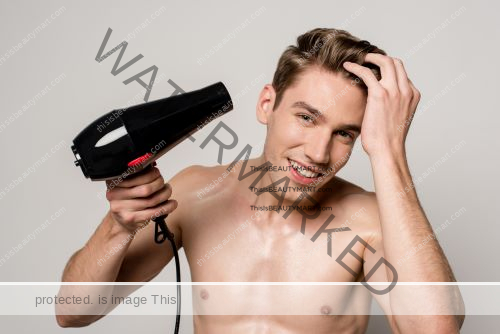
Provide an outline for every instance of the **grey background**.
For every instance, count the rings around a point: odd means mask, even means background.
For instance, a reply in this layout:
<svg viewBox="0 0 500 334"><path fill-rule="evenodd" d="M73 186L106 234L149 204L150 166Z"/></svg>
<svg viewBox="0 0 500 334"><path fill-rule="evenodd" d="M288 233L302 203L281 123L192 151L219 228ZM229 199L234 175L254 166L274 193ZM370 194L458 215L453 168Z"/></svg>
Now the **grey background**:
<svg viewBox="0 0 500 334"><path fill-rule="evenodd" d="M85 243L100 222L107 209L107 201L103 198L104 184L85 180L80 170L74 167L70 147L72 139L83 127L107 111L124 106L135 96L145 91L137 83L123 84L124 80L152 65L160 67L157 78L164 74L164 79L154 85L149 101L170 95L174 91L166 79L171 79L188 92L218 81L224 82L231 94L245 93L234 101L235 110L221 119L240 136L237 147L224 155L224 163L231 162L247 143L255 146L265 138L265 128L255 121L255 104L260 88L271 80L279 55L299 34L316 27L344 28L359 37L379 46L393 56L402 58L410 77L422 93L418 116L413 122L407 142L408 158L413 177L418 177L463 139L466 144L417 186L417 190L429 220L436 228L463 206L467 210L438 236L459 282L500 282L497 209L500 197L497 191L499 164L498 109L499 45L498 4L486 1L355 2L310 0L306 2L273 1L233 2L101 1L73 2L53 1L35 2L21 1L0 3L0 56L16 45L60 7L66 10L0 66L0 123L7 119L63 72L65 78L0 133L0 152L2 156L1 189L8 185L63 139L66 144L0 200L3 228L0 238L0 258L63 206L66 212L0 268L0 281L58 281L68 257ZM201 150L199 144L216 125L214 121L201 133L194 135L196 142L185 141L158 162L163 174L168 179L181 169L192 164L217 165L217 147L212 144ZM109 26L113 31L106 50L122 41L163 5L164 11L131 39L123 60L128 60L140 52L145 57L117 76L110 74L117 54L99 64L94 59ZM118 329L127 334L146 329L152 333L173 329L173 317L109 317L80 332L102 333ZM350 161L338 175L367 189L374 190L369 159L358 145ZM51 317L2 317L2 329L50 332L62 331ZM497 317L467 317L463 333L492 333L499 322ZM264 10L200 66L196 61L225 38L262 6ZM385 320L378 316L370 322L370 333L386 332ZM154 280L174 281L174 268L172 263ZM191 317L183 317L182 333L192 333ZM430 35L428 42L408 58L408 52ZM443 94L442 90L463 73L462 80ZM183 280L190 280L187 263L183 257ZM461 7L465 8L457 18L449 19ZM448 18L448 26L436 30ZM256 85L250 83L260 77Z"/></svg>

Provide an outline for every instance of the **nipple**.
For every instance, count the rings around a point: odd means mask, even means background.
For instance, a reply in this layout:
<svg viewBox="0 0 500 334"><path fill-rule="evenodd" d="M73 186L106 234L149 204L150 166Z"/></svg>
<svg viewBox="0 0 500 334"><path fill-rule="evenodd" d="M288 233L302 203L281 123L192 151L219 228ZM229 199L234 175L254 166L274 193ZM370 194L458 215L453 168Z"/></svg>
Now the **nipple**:
<svg viewBox="0 0 500 334"><path fill-rule="evenodd" d="M209 294L207 290L206 289L202 289L200 292L200 297L205 300L207 300L209 298Z"/></svg>
<svg viewBox="0 0 500 334"><path fill-rule="evenodd" d="M331 311L331 307L327 305L323 305L321 308L321 314L326 315L330 314L332 310Z"/></svg>

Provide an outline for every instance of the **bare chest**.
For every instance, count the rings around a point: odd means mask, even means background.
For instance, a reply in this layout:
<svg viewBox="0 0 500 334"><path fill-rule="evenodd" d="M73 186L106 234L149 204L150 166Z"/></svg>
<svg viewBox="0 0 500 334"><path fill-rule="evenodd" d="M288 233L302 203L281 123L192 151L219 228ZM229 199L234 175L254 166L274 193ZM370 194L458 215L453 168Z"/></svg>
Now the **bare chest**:
<svg viewBox="0 0 500 334"><path fill-rule="evenodd" d="M339 282L358 282L362 269L362 263L350 253L345 253L348 248L361 257L365 248L359 243L351 245L356 235L363 236L365 232L362 227L346 223L345 213L339 210L323 213L314 220L307 219L304 224L301 216L284 218L270 223L255 211L244 210L240 207L231 206L227 208L212 208L199 217L199 221L183 231L183 244L190 265L193 282L242 282L242 284L195 286L193 290L193 297L200 302L199 307L214 313L218 308L230 305L230 309L220 310L221 314L235 313L240 314L281 314L314 315L342 314L356 295L359 300L358 306L365 307L366 296L360 297L359 292L348 285L325 285L320 283ZM266 284L261 282L273 282L278 284ZM351 271L345 269L347 265Z"/></svg>
<svg viewBox="0 0 500 334"><path fill-rule="evenodd" d="M364 247L361 243L352 244L356 236L363 238L370 234L363 224L350 221L351 213L334 207L321 213L316 219L310 219L298 214L286 216L285 211L273 212L270 223L269 212L261 212L247 208L239 203L232 202L227 205L212 206L200 211L194 222L183 229L183 244L192 270L193 280L204 281L292 282L346 282L355 281L362 268L362 263L351 253L354 252L362 258ZM346 265L352 270L345 270Z"/></svg>

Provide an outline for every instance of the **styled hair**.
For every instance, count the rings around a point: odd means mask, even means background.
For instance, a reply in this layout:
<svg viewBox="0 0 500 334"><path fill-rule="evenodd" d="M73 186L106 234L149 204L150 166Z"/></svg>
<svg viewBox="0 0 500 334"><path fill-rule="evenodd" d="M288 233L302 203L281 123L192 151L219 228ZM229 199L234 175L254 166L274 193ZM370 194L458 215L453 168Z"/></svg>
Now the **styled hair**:
<svg viewBox="0 0 500 334"><path fill-rule="evenodd" d="M297 80L299 75L309 68L318 66L334 73L339 73L347 79L355 80L358 85L363 89L367 90L366 86L362 80L353 74L345 70L342 64L346 61L357 63L370 68L379 81L381 77L380 69L377 65L369 63L364 63L364 57L369 53L377 53L386 55L385 51L372 44L365 40L361 40L344 30L324 28L316 28L305 33L297 37L297 45L291 45L287 47L280 57L273 79L272 85L276 92L276 100L273 109L274 111L279 105L286 89L293 85Z"/></svg>

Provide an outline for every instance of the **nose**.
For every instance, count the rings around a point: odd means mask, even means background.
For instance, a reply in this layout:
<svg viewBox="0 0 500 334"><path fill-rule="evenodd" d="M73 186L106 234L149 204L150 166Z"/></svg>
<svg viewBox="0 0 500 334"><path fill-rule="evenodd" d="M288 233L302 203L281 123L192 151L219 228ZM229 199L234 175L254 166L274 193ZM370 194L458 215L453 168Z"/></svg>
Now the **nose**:
<svg viewBox="0 0 500 334"><path fill-rule="evenodd" d="M328 164L330 157L330 151L333 141L329 131L320 131L317 129L319 131L315 131L315 133L308 136L305 146L305 154L308 159L312 162L318 164Z"/></svg>

